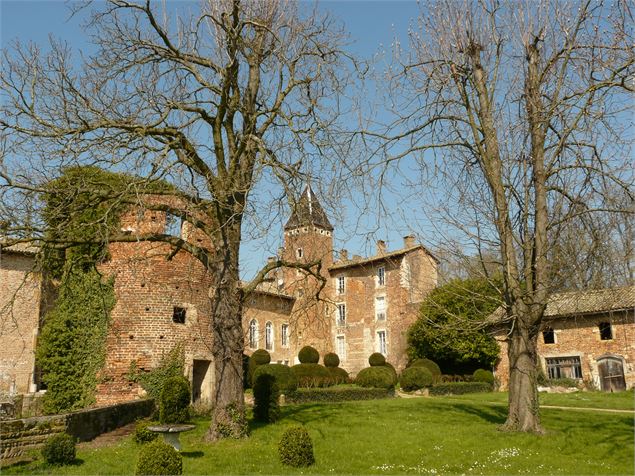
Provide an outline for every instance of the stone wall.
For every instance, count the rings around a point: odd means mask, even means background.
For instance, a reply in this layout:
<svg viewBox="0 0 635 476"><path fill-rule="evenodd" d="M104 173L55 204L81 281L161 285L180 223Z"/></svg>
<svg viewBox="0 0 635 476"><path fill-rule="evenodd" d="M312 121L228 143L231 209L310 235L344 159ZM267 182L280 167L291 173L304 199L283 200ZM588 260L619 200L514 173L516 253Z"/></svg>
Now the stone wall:
<svg viewBox="0 0 635 476"><path fill-rule="evenodd" d="M103 433L108 432L132 422L139 418L150 416L154 410L154 400L139 400L106 407L83 410L67 414L19 419L3 421L0 427L0 459L3 465L19 460L27 456L34 450L41 448L46 440L54 434L66 432L74 436L80 441L88 441Z"/></svg>
<svg viewBox="0 0 635 476"><path fill-rule="evenodd" d="M598 367L598 359L607 356L618 357L623 363L624 375L627 388L633 388L635 383L635 314L632 310L628 312L616 312L587 315L562 317L557 319L550 319L543 323L543 328L550 327L554 330L555 340L554 344L545 344L542 332L538 337L538 346L539 362L546 376L546 358L559 357L579 357L581 365L582 376L581 380L591 383L599 390L600 386ZM506 390L508 386L509 374L509 361L507 355L507 344L502 333L497 336L500 347L499 360L495 369L495 375L501 381L501 390ZM610 322L612 330L612 339L602 340L600 336L599 327L600 322Z"/></svg>

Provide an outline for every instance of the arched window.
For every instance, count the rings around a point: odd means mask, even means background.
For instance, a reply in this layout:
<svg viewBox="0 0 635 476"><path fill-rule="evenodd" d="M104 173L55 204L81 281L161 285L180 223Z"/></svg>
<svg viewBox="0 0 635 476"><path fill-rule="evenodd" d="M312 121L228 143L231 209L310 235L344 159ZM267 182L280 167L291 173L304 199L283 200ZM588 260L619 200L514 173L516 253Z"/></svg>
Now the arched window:
<svg viewBox="0 0 635 476"><path fill-rule="evenodd" d="M258 324L257 320L253 319L250 321L249 330L249 347L253 349L256 349L258 345Z"/></svg>
<svg viewBox="0 0 635 476"><path fill-rule="evenodd" d="M270 351L273 350L273 344L274 336L273 325L270 321L266 323L265 332L265 346L266 350Z"/></svg>

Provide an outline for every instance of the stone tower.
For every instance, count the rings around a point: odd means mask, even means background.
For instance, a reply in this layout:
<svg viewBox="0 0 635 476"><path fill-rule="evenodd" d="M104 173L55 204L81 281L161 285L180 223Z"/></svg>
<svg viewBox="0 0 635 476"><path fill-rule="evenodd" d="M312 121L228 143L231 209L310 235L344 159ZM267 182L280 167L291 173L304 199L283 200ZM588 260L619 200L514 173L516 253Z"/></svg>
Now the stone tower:
<svg viewBox="0 0 635 476"><path fill-rule="evenodd" d="M284 261L305 264L321 261L320 273L324 281L324 287L320 290L322 284L320 280L300 269L291 267L284 268L283 273L284 288L285 292L296 297L296 302L293 313L294 317L293 328L298 349L305 345L311 345L317 348L321 354L332 349L330 342L330 320L325 300L329 297L329 274L328 269L333 263L333 227L309 184L302 193L284 228L284 245L281 256Z"/></svg>

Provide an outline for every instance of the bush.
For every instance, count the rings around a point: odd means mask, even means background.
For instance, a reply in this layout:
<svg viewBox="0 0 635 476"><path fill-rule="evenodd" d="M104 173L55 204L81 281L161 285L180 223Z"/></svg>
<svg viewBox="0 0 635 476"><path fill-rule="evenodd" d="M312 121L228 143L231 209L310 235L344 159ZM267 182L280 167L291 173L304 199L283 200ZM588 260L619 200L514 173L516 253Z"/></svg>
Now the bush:
<svg viewBox="0 0 635 476"><path fill-rule="evenodd" d="M483 382L488 383L492 385L496 382L493 374L491 371L483 369L478 369L473 373L473 377L472 381L477 382Z"/></svg>
<svg viewBox="0 0 635 476"><path fill-rule="evenodd" d="M327 367L327 371L329 371L332 384L335 385L349 383L350 379L348 373L345 369L337 367Z"/></svg>
<svg viewBox="0 0 635 476"><path fill-rule="evenodd" d="M433 377L430 371L424 367L411 367L404 370L401 375L400 384L402 389L406 391L412 391L431 386L433 382Z"/></svg>
<svg viewBox="0 0 635 476"><path fill-rule="evenodd" d="M556 386L572 388L578 388L580 383L580 382L574 379L566 378L560 378L556 379L547 379L547 386L554 387Z"/></svg>
<svg viewBox="0 0 635 476"><path fill-rule="evenodd" d="M168 378L165 382L159 400L159 418L161 423L182 423L190 419L189 408L191 397L189 382L184 376Z"/></svg>
<svg viewBox="0 0 635 476"><path fill-rule="evenodd" d="M271 359L269 352L263 349L259 349L251 353L253 354L249 357L248 368L248 378L247 384L248 388L253 386L254 380L253 378L255 370L261 365L266 365L270 363Z"/></svg>
<svg viewBox="0 0 635 476"><path fill-rule="evenodd" d="M301 364L317 364L319 361L319 352L314 348L310 346L305 346L300 350L298 354L298 358Z"/></svg>
<svg viewBox="0 0 635 476"><path fill-rule="evenodd" d="M312 465L315 461L313 451L313 445L310 436L305 428L298 426L287 429L283 434L278 446L280 460L283 465L295 467L304 467Z"/></svg>
<svg viewBox="0 0 635 476"><path fill-rule="evenodd" d="M152 422L145 420L141 420L136 423L135 430L134 439L136 443L141 444L148 443L154 441L158 437L158 433L150 431L147 428L152 425Z"/></svg>
<svg viewBox="0 0 635 476"><path fill-rule="evenodd" d="M483 393L490 392L492 389L491 385L484 382L454 382L450 383L437 384L432 386L429 391L431 395L460 395L470 393Z"/></svg>
<svg viewBox="0 0 635 476"><path fill-rule="evenodd" d="M325 354L323 358L324 365L328 368L336 368L339 366L340 362L339 356L336 354L331 352L326 354Z"/></svg>
<svg viewBox="0 0 635 476"><path fill-rule="evenodd" d="M185 368L184 347L183 343L178 343L166 354L163 355L157 367L147 372L140 372L138 368L135 360L131 361L129 370L128 379L133 382L137 382L147 393L148 397L154 399L158 404L160 396L166 381L171 378L183 376Z"/></svg>
<svg viewBox="0 0 635 476"><path fill-rule="evenodd" d="M391 373L393 376L393 385L396 385L399 379L398 378L398 374L394 366L388 362L385 362L384 367L388 369Z"/></svg>
<svg viewBox="0 0 635 476"><path fill-rule="evenodd" d="M72 463L75 460L76 454L75 438L65 433L59 433L52 436L47 439L42 450L42 455L46 462L52 465L64 465Z"/></svg>
<svg viewBox="0 0 635 476"><path fill-rule="evenodd" d="M258 366L253 376L254 382L257 380L258 376L266 374L274 376L276 380L276 383L280 391L285 394L292 391L296 390L298 386L298 380L292 369L288 366L280 364L270 364Z"/></svg>
<svg viewBox="0 0 635 476"><path fill-rule="evenodd" d="M377 388L363 388L355 386L344 386L342 387L316 388L299 389L285 396L287 403L329 402L333 402L363 400L371 400L395 397L393 389Z"/></svg>
<svg viewBox="0 0 635 476"><path fill-rule="evenodd" d="M323 387L332 385L331 374L324 366L313 363L303 363L292 366L291 368L297 379L298 383L298 387L306 388L319 387Z"/></svg>
<svg viewBox="0 0 635 476"><path fill-rule="evenodd" d="M435 381L438 381L440 379L441 373L440 367L433 361L429 359L425 358L420 358L415 360L411 363L409 367L424 367L428 369L431 373Z"/></svg>
<svg viewBox="0 0 635 476"><path fill-rule="evenodd" d="M363 387L388 388L392 388L394 385L394 381L393 376L389 369L383 366L379 367L371 367L363 369L359 372L355 380L356 384Z"/></svg>
<svg viewBox="0 0 635 476"><path fill-rule="evenodd" d="M276 421L279 417L280 410L278 401L280 394L279 388L277 384L275 376L267 373L263 373L258 375L254 374L254 384L253 388L254 398L254 420L267 423Z"/></svg>
<svg viewBox="0 0 635 476"><path fill-rule="evenodd" d="M182 456L175 448L161 440L157 440L141 447L135 473L137 475L182 475Z"/></svg>
<svg viewBox="0 0 635 476"><path fill-rule="evenodd" d="M369 364L371 367L376 366L384 366L386 363L385 357L380 353L377 352L370 355L368 360Z"/></svg>

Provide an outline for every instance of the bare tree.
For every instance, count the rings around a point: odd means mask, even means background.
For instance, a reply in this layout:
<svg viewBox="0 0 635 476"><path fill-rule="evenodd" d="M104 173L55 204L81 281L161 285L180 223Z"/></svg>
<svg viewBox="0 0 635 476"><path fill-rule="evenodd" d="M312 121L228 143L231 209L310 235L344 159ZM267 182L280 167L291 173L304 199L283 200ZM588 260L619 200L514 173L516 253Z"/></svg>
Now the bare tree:
<svg viewBox="0 0 635 476"><path fill-rule="evenodd" d="M114 234L103 238L111 242L140 240L170 243L173 254L181 250L196 257L213 275L211 336L216 378L214 413L207 439L242 434L244 421L242 374L242 302L274 267L297 264L275 260L267 264L253 281L242 287L239 280L239 254L245 217L258 206L250 197L258 183L277 184L285 192L322 163L325 156L339 157L336 128L340 114L339 96L346 90L350 59L342 49L344 37L331 18L316 11L299 11L295 2L271 0L255 1L227 0L203 1L197 11L190 12L188 5L165 3L162 8L147 1L110 0L90 15L89 27L96 50L75 69L69 46L52 41L50 54L42 55L35 46L16 45L4 53L0 89L4 98L0 110L0 143L4 150L0 167L4 235L18 241L46 236L38 215L38 195L47 190L45 185L69 165L96 165L110 170L128 172L140 178L121 190L100 190L109 199L164 211L189 222L214 245L210 248L161 233L148 233L139 237ZM142 192L159 179L167 181L175 187L164 192L171 200L146 200ZM338 165L334 161L322 170L333 178ZM316 272L319 262L302 265L307 271Z"/></svg>
<svg viewBox="0 0 635 476"><path fill-rule="evenodd" d="M432 176L426 187L435 187L437 203L451 203L443 217L478 250L498 249L504 281L503 294L509 345L510 372L508 417L504 429L541 433L536 378L537 340L546 303L555 280L549 254L555 239L567 224L599 212L612 213L624 224L624 215L633 212L633 172L629 160L633 136L628 111L635 85L631 5L627 2L537 0L514 2L491 0L443 0L424 4L417 25L411 29L409 49L397 50L390 87L397 118L390 133L366 133L366 138L377 138L384 163L400 163L415 155ZM607 199L609 189L620 191L621 202Z"/></svg>

